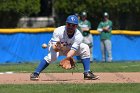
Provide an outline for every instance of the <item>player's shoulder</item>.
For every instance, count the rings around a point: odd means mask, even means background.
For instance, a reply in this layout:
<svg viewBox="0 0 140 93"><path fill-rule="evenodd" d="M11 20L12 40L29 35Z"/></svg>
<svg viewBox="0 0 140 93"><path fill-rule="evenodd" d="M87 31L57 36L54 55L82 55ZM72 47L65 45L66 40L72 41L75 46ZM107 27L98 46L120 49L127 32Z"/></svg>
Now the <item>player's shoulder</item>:
<svg viewBox="0 0 140 93"><path fill-rule="evenodd" d="M78 29L76 29L76 36L80 37L84 37L83 36L80 30Z"/></svg>
<svg viewBox="0 0 140 93"><path fill-rule="evenodd" d="M113 23L111 22L113 21L109 20L110 23Z"/></svg>
<svg viewBox="0 0 140 93"><path fill-rule="evenodd" d="M87 20L86 19L87 23L91 23L89 22L91 21Z"/></svg>
<svg viewBox="0 0 140 93"><path fill-rule="evenodd" d="M61 30L65 30L65 26L61 26L57 27L54 31Z"/></svg>
<svg viewBox="0 0 140 93"><path fill-rule="evenodd" d="M77 21L80 23L83 21L81 19Z"/></svg>
<svg viewBox="0 0 140 93"><path fill-rule="evenodd" d="M82 35L80 30L77 28L76 31L77 34L81 34Z"/></svg>
<svg viewBox="0 0 140 93"><path fill-rule="evenodd" d="M81 32L77 29L76 32L75 36L75 40L73 41L78 42L82 42L83 40L83 36Z"/></svg>
<svg viewBox="0 0 140 93"><path fill-rule="evenodd" d="M65 31L65 26L61 26L57 27L54 31L56 33L60 33Z"/></svg>
<svg viewBox="0 0 140 93"><path fill-rule="evenodd" d="M100 21L99 25L103 25L104 23L104 21Z"/></svg>

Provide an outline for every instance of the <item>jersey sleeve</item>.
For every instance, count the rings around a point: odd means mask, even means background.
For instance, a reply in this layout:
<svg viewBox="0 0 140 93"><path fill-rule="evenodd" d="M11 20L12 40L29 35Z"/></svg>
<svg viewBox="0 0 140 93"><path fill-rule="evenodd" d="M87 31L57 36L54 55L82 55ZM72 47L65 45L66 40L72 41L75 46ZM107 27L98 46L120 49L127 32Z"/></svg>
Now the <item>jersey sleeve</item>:
<svg viewBox="0 0 140 93"><path fill-rule="evenodd" d="M89 29L91 29L91 22L89 20L88 23Z"/></svg>
<svg viewBox="0 0 140 93"><path fill-rule="evenodd" d="M109 25L110 27L109 28L111 32L112 29L112 22L111 20Z"/></svg>
<svg viewBox="0 0 140 93"><path fill-rule="evenodd" d="M97 31L102 32L103 31L102 26L102 22L100 22L97 28Z"/></svg>
<svg viewBox="0 0 140 93"><path fill-rule="evenodd" d="M59 41L60 41L59 33L57 32L59 32L58 29L55 29L53 33L53 35L51 39L51 43L55 43Z"/></svg>

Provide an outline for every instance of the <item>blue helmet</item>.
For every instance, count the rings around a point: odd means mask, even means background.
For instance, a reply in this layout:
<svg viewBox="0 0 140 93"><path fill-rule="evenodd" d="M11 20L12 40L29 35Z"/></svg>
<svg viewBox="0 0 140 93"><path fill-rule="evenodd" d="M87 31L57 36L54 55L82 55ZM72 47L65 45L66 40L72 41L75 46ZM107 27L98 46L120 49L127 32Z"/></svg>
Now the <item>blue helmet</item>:
<svg viewBox="0 0 140 93"><path fill-rule="evenodd" d="M77 16L73 15L71 15L67 17L66 22L69 23L75 24L78 25L78 20Z"/></svg>

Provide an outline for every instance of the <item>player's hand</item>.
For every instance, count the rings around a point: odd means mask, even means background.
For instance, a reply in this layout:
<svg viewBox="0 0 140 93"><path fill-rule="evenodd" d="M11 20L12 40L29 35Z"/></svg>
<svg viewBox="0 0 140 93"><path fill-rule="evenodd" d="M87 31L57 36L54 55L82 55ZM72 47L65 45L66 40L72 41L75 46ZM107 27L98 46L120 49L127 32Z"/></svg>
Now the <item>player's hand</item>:
<svg viewBox="0 0 140 93"><path fill-rule="evenodd" d="M109 27L103 27L103 31L109 31Z"/></svg>
<svg viewBox="0 0 140 93"><path fill-rule="evenodd" d="M55 44L53 44L53 49L57 52L59 52L61 50L66 49L66 45L61 43L62 42L58 42Z"/></svg>
<svg viewBox="0 0 140 93"><path fill-rule="evenodd" d="M53 44L53 48L55 52L59 52L61 48L61 46L60 42L55 43L57 44Z"/></svg>

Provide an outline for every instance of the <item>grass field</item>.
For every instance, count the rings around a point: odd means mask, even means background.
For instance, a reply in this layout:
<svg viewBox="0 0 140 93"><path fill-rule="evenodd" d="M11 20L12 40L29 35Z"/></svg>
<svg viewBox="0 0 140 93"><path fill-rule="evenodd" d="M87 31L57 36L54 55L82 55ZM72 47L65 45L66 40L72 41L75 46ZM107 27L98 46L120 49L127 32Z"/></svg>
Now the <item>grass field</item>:
<svg viewBox="0 0 140 93"><path fill-rule="evenodd" d="M140 62L116 62L112 63L91 63L91 70L95 72L140 72ZM36 67L37 67L38 63L22 63L18 64L1 64L0 67L0 72L10 71L17 72L33 72ZM83 67L82 63L78 63L76 64L76 68L71 70L65 70L61 68L57 65L59 65L57 62L56 64L52 64L48 66L49 67L42 72L52 72L50 73L56 72L54 73L65 72L63 73L68 72L83 72Z"/></svg>
<svg viewBox="0 0 140 93"><path fill-rule="evenodd" d="M140 93L140 84L136 84L132 83L134 84L41 84L21 85L0 85L0 93Z"/></svg>
<svg viewBox="0 0 140 93"><path fill-rule="evenodd" d="M106 83L88 84L69 84L62 83L58 84L0 84L0 93L140 93L140 83ZM140 62L122 62L124 63L118 62L120 63L117 62L113 63L91 63L91 70L93 70L95 72L140 72ZM15 72L33 72L37 65L37 64L26 63L23 63L19 64L6 64L0 65L0 72L12 71ZM57 65L59 64L51 64L48 68L43 71L47 73L52 72L57 72L57 73L61 72L65 73L66 72L83 72L83 67L81 63L77 63L77 69L73 70L64 70Z"/></svg>

